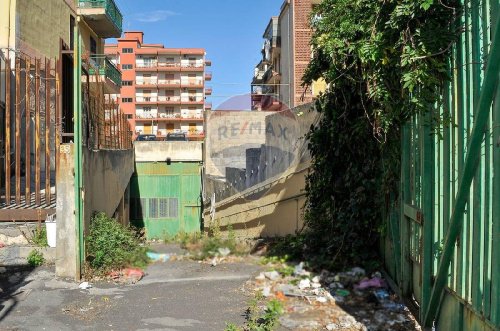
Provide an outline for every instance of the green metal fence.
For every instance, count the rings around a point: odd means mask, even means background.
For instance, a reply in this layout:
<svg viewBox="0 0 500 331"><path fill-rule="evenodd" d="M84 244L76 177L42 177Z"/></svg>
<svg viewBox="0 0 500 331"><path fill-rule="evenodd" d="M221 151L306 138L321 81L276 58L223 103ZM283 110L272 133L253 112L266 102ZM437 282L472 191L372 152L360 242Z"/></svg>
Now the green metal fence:
<svg viewBox="0 0 500 331"><path fill-rule="evenodd" d="M500 36L498 20L500 2L496 0L464 0L461 24L465 30L453 51L453 56L450 66L451 81L445 86L442 113L449 115L452 124L437 132L432 132L428 116L416 116L402 128L401 190L399 200L394 200L386 216L389 231L383 248L387 269L398 284L404 297L413 300L418 308L421 322L430 327L434 322L439 330L494 330L500 328L500 91L498 87L500 56Z"/></svg>

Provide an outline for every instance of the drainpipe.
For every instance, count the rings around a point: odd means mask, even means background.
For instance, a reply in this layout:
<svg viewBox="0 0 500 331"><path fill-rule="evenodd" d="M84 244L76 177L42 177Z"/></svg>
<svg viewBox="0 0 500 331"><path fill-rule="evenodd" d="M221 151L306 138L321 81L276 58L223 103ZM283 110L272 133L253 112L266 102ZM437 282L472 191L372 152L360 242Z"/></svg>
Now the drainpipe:
<svg viewBox="0 0 500 331"><path fill-rule="evenodd" d="M82 116L82 102L81 79L81 69L82 65L81 54L81 40L79 30L79 24L80 18L78 17L74 32L74 40L76 44L74 47L74 75L73 79L74 97L74 158L75 167L74 171L75 177L74 181L75 197L75 212L77 243L77 273L76 278L80 279L82 272L82 268L84 260L84 250L85 252L83 233L83 191L82 168L82 134L81 130Z"/></svg>

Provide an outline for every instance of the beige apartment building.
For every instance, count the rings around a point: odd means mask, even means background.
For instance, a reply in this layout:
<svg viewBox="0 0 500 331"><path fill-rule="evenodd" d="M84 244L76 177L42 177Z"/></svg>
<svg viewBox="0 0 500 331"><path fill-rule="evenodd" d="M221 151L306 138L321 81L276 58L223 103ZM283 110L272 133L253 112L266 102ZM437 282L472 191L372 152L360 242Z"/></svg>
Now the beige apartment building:
<svg viewBox="0 0 500 331"><path fill-rule="evenodd" d="M161 44L151 44L143 42L143 32L137 31L129 31L124 33L124 37L119 39L117 44L106 44L106 54L121 68L123 81L119 101L122 112L126 114L136 136L142 134L155 134L159 140L165 138L168 133L185 133L189 140L203 140L205 136L204 123L204 112L211 109L211 104L204 101L205 97L213 92L205 86L205 82L211 80L212 74L205 69L212 64L205 57L205 50L200 48L166 48Z"/></svg>
<svg viewBox="0 0 500 331"><path fill-rule="evenodd" d="M315 5L319 4L322 0L285 0L281 7L280 14L271 18L263 35L264 43L262 49L262 60L256 66L251 86L252 100L252 110L276 111L295 107L311 102L325 87L324 82L315 82L312 87L306 88L302 87L302 79L311 57L310 41L312 36L312 29L309 23L310 16Z"/></svg>

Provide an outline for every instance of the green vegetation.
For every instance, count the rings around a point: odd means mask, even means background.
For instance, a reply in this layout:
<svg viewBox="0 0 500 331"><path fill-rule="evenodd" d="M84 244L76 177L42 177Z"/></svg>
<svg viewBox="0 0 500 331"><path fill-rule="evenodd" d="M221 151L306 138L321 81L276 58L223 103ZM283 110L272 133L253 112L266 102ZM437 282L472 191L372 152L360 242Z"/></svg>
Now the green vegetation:
<svg viewBox="0 0 500 331"><path fill-rule="evenodd" d="M32 232L31 243L33 244L40 247L46 247L48 246L46 228L44 227L38 227Z"/></svg>
<svg viewBox="0 0 500 331"><path fill-rule="evenodd" d="M178 235L173 241L179 242L181 247L188 250L192 255L193 258L201 260L221 255L220 250L225 249L229 249L230 253L234 255L242 255L247 253L248 249L237 241L234 230L229 226L227 229L228 236L223 238L220 229L217 225L209 229L208 233L182 234Z"/></svg>
<svg viewBox="0 0 500 331"><path fill-rule="evenodd" d="M256 297L251 300L246 313L246 325L243 327L239 327L232 323L227 323L224 331L273 331L278 325L278 319L283 313L284 309L283 305L280 301L275 299L271 300L265 305L264 309L261 308L261 304L264 298L261 294L257 294Z"/></svg>
<svg viewBox="0 0 500 331"><path fill-rule="evenodd" d="M307 203L305 212L306 230L299 236L283 243L305 247L304 253L315 257L313 264L327 263L329 267L341 268L346 264L363 264L374 259L379 235L383 230L381 222L386 202L397 194L400 169L400 126L415 114L425 114L434 133L439 135L441 129L449 124L450 120L440 115L441 90L448 77L450 52L461 29L457 21L460 11L459 0L399 0L377 1L325 0L317 7L313 21L314 31L312 45L314 54L304 78L304 85L310 85L315 80L322 78L328 85L328 90L316 101L316 110L323 114L320 124L312 128L307 136L312 160L311 169L306 181Z"/></svg>
<svg viewBox="0 0 500 331"><path fill-rule="evenodd" d="M148 248L141 245L141 242L133 229L125 227L112 218L107 217L104 213L99 213L92 219L89 234L86 239L87 247L87 265L93 274L102 275L112 270L119 269L126 267L136 267L143 268L148 264L149 260L146 254Z"/></svg>
<svg viewBox="0 0 500 331"><path fill-rule="evenodd" d="M29 254L27 258L27 260L28 264L32 267L37 267L42 265L45 263L45 259L43 255L39 250L35 249L33 249Z"/></svg>

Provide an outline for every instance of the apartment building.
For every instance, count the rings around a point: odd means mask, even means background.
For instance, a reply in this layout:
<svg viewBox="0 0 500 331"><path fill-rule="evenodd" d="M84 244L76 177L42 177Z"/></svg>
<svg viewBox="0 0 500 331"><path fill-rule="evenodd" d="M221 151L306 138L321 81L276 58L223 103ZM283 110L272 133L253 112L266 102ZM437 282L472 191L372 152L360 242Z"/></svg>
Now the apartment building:
<svg viewBox="0 0 500 331"><path fill-rule="evenodd" d="M205 86L205 82L211 80L213 74L205 69L212 64L205 57L205 50L200 48L166 48L160 44L148 44L143 42L143 32L137 31L129 31L124 33L124 37L119 39L117 44L107 44L105 51L109 58L121 68L123 81L119 100L122 112L126 114L135 135L144 134L154 134L160 139L172 132L185 132L189 140L203 140L205 135L204 130L204 112L211 109L211 104L204 101L205 97L213 92Z"/></svg>
<svg viewBox="0 0 500 331"><path fill-rule="evenodd" d="M280 14L271 18L263 35L264 43L262 49L262 59L255 68L251 86L252 100L252 110L277 111L295 107L312 101L325 87L324 82L315 82L312 87L306 88L302 87L302 79L311 57L310 41L312 36L312 30L309 23L310 16L315 5L319 4L322 0L285 0L281 7Z"/></svg>

